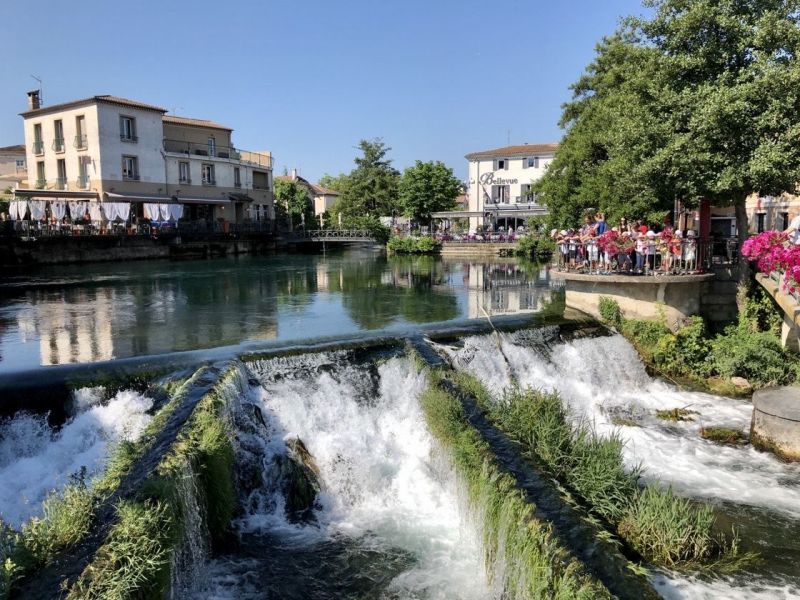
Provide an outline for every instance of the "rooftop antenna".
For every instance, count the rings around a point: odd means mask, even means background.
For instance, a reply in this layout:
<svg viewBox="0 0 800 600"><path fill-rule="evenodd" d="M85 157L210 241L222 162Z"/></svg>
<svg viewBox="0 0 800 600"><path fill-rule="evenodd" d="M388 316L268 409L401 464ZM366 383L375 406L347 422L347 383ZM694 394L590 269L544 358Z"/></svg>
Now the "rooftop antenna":
<svg viewBox="0 0 800 600"><path fill-rule="evenodd" d="M43 105L43 93L42 89L43 89L42 79L40 77L31 74L30 76L34 79L39 83L39 99L40 105Z"/></svg>
<svg viewBox="0 0 800 600"><path fill-rule="evenodd" d="M510 146L511 131L509 128L507 131L507 145Z"/></svg>

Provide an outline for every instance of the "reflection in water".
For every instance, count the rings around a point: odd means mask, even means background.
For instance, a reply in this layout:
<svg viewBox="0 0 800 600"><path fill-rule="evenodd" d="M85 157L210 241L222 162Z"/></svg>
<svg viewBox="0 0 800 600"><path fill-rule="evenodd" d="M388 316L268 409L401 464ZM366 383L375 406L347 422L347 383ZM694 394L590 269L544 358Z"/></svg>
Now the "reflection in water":
<svg viewBox="0 0 800 600"><path fill-rule="evenodd" d="M387 257L364 249L323 256L291 255L173 263L168 261L89 265L43 269L0 286L0 371L6 372L43 365L92 362L177 351L216 347L270 339L286 340L345 334L361 331L519 312L540 312L553 300L548 271L513 261L444 260L431 257Z"/></svg>

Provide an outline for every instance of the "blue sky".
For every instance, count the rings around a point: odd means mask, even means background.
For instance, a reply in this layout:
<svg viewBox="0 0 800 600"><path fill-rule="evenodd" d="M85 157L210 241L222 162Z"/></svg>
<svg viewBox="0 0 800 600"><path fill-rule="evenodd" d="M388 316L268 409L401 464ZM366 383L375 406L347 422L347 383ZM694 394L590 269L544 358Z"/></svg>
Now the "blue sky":
<svg viewBox="0 0 800 600"><path fill-rule="evenodd" d="M560 105L569 98L569 88L592 58L596 41L616 28L620 16L643 13L639 0L486 1L460 0L406 0L401 2L373 0L196 0L188 2L141 0L135 2L42 0L35 2L12 2L3 8L6 57L0 78L0 146L23 142L22 121L18 115L26 106L25 92L38 86L30 74L42 77L45 105L98 94L113 94L163 106L175 114L218 121L234 128L234 144L244 149L273 151L277 169L296 167L307 179L350 170L358 139L381 137L391 146L396 168L402 169L417 160L443 160L463 179L467 173L464 153L513 143L558 141Z"/></svg>

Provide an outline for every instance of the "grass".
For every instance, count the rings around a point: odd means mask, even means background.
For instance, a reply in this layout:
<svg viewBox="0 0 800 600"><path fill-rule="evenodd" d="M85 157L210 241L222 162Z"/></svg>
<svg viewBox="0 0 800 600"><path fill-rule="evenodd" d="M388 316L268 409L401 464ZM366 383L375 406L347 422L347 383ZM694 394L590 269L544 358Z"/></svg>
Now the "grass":
<svg viewBox="0 0 800 600"><path fill-rule="evenodd" d="M597 435L587 423L575 423L557 394L530 389L510 391L498 402L494 402L479 380L461 371L453 375L459 386L473 396L492 421L516 443L524 457L549 473L584 505L591 514L597 515L612 534L619 535L629 547L651 563L672 568L699 568L709 564L719 565L720 570L752 557L739 555L735 533L729 541L715 532L715 519L711 507L675 496L671 490L654 485L641 486L641 468L628 470L624 464L622 439L616 434L606 437Z"/></svg>
<svg viewBox="0 0 800 600"><path fill-rule="evenodd" d="M504 587L510 598L528 599L541 598L611 598L608 590L585 570L582 564L569 554L557 540L550 524L535 518L535 508L526 499L511 476L501 471L488 446L468 423L460 401L441 387L441 373L429 370L429 388L421 395L420 402L431 432L448 451L456 470L466 485L470 505L483 524L484 549L487 572L493 573L498 565L503 564Z"/></svg>
<svg viewBox="0 0 800 600"><path fill-rule="evenodd" d="M686 408L682 408L678 408L659 410L656 411L656 417L659 419L672 422L680 422L693 421L694 419L693 415L699 414L697 411L693 411Z"/></svg>
<svg viewBox="0 0 800 600"><path fill-rule="evenodd" d="M747 442L747 438L743 432L737 429L721 427L701 427L700 432L701 437L710 441L722 444L736 445L745 443Z"/></svg>

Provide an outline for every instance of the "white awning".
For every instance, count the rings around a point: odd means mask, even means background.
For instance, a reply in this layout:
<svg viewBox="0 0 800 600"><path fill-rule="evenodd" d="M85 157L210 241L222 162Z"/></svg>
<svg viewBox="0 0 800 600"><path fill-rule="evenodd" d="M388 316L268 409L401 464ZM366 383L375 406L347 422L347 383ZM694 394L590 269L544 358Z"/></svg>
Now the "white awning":
<svg viewBox="0 0 800 600"><path fill-rule="evenodd" d="M155 195L154 194L130 193L125 194L112 192L105 192L105 194L109 200L117 200L129 202L165 203L168 203L174 201L171 197Z"/></svg>
<svg viewBox="0 0 800 600"><path fill-rule="evenodd" d="M229 205L233 203L228 199L200 198L180 197L176 197L177 202L181 204L198 204L221 205Z"/></svg>

